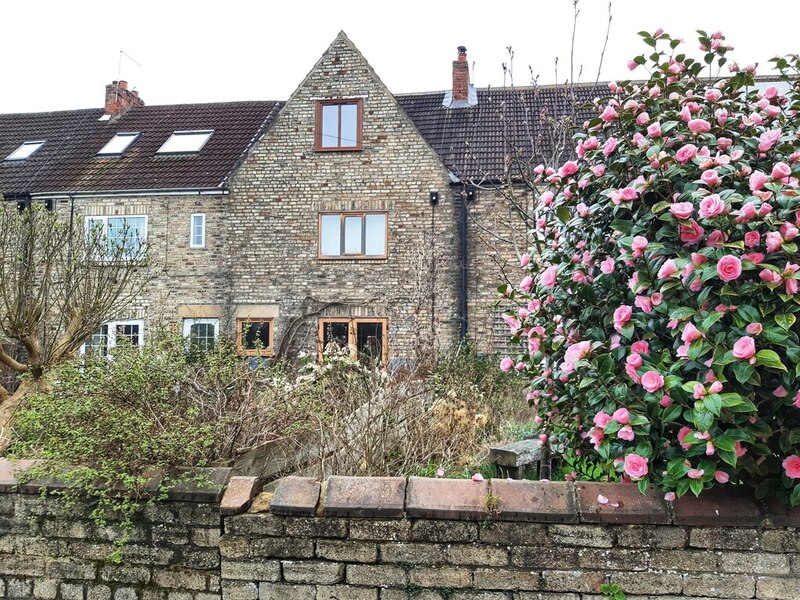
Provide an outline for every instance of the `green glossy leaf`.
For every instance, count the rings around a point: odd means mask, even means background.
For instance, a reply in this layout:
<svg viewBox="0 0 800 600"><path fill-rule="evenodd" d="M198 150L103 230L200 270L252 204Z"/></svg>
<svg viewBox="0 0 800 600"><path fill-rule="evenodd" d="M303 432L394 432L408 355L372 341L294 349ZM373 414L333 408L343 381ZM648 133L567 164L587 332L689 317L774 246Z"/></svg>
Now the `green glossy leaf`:
<svg viewBox="0 0 800 600"><path fill-rule="evenodd" d="M775 321L778 326L787 331L791 328L791 326L795 323L796 319L795 315L791 314L780 314L775 316Z"/></svg>
<svg viewBox="0 0 800 600"><path fill-rule="evenodd" d="M768 349L757 351L756 357L756 364L772 369L778 370L787 371L786 367L784 366L776 352Z"/></svg>

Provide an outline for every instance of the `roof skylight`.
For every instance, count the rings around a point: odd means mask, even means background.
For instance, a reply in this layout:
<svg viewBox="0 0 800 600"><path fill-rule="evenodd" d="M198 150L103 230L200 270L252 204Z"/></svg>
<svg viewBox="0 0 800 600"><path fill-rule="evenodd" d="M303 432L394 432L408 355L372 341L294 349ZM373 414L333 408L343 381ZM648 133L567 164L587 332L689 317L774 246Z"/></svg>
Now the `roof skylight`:
<svg viewBox="0 0 800 600"><path fill-rule="evenodd" d="M45 140L40 140L38 141L26 141L12 153L6 157L6 161L21 161L27 159L37 151L41 146L45 144Z"/></svg>
<svg viewBox="0 0 800 600"><path fill-rule="evenodd" d="M127 132L123 133L118 133L98 152L98 156L117 155L122 155L139 136L140 132Z"/></svg>
<svg viewBox="0 0 800 600"><path fill-rule="evenodd" d="M195 153L200 151L213 133L213 130L194 130L192 131L175 131L171 136L159 149L156 153Z"/></svg>

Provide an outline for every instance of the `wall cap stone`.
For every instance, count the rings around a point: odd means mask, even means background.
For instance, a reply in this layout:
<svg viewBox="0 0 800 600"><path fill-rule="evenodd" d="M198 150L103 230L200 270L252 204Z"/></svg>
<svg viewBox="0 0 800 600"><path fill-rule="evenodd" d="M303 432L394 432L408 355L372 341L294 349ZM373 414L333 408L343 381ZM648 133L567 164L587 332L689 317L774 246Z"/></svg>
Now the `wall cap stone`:
<svg viewBox="0 0 800 600"><path fill-rule="evenodd" d="M800 527L800 509L757 502L743 487L727 486L707 491L698 498L685 496L667 504L660 491L652 487L642 496L634 484L593 482L550 482L501 479L482 481L417 477L401 478L375 478L334 476L327 480L321 511L317 512L321 484L310 478L288 477L279 481L272 503L271 512L280 515L364 518L370 517L424 519L517 521L551 523L686 525L721 527L759 526L766 527ZM600 504L598 496L607 497L608 503ZM405 488L405 509L400 499Z"/></svg>

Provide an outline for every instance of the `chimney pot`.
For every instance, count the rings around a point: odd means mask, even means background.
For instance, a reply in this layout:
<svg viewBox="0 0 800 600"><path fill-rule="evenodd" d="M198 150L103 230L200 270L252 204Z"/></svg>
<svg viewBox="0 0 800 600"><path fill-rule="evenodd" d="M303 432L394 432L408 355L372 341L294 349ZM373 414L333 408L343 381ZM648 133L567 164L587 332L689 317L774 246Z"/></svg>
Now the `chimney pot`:
<svg viewBox="0 0 800 600"><path fill-rule="evenodd" d="M131 91L127 89L128 85L127 81L121 80L119 81L112 81L112 84L106 85L105 96L105 114L113 116L118 116L126 112L132 108L143 106L144 104L137 91Z"/></svg>

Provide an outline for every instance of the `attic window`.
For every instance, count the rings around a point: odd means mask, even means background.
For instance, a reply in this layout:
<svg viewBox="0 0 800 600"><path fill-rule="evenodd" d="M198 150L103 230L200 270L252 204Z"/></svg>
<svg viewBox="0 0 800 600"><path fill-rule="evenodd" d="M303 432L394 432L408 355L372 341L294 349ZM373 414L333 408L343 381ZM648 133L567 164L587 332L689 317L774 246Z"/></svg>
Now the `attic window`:
<svg viewBox="0 0 800 600"><path fill-rule="evenodd" d="M45 140L38 141L26 141L5 159L8 161L21 161L27 159L37 151L41 146L45 144Z"/></svg>
<svg viewBox="0 0 800 600"><path fill-rule="evenodd" d="M362 135L363 103L361 99L352 100L332 100L318 101L316 107L315 151L356 151L362 149Z"/></svg>
<svg viewBox="0 0 800 600"><path fill-rule="evenodd" d="M140 132L129 132L125 133L118 133L98 152L98 156L121 155L126 151L139 136Z"/></svg>
<svg viewBox="0 0 800 600"><path fill-rule="evenodd" d="M167 153L177 154L178 153L196 153L200 151L213 133L213 130L193 130L191 131L175 131L167 141L161 146L157 152L162 154Z"/></svg>

